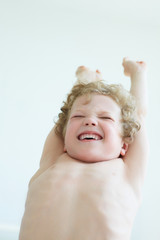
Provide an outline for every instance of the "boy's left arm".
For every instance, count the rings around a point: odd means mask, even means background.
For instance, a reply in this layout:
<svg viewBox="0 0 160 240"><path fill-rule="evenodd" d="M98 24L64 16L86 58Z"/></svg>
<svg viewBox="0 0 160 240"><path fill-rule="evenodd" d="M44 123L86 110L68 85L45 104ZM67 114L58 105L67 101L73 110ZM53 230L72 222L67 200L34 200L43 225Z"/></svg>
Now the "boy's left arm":
<svg viewBox="0 0 160 240"><path fill-rule="evenodd" d="M146 131L145 120L147 112L147 73L146 64L143 62L136 62L132 61L127 58L126 57L123 61L124 73L126 76L130 76L131 80L131 87L130 91L133 96L135 97L137 104L137 109L138 119L141 125L141 127L137 134L136 134L134 139L132 143L129 145L128 150L124 158L124 161L129 171L129 175L132 180L139 180L142 184L144 179L146 171L146 167L147 163L149 148L148 140Z"/></svg>

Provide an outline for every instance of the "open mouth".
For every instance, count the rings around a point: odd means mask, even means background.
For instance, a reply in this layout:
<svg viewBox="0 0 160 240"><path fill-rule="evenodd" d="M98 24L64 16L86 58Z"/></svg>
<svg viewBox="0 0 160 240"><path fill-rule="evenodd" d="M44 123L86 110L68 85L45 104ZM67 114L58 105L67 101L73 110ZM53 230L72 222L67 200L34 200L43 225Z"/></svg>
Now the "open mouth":
<svg viewBox="0 0 160 240"><path fill-rule="evenodd" d="M92 133L83 133L79 135L78 138L80 141L97 141L102 139L102 136L98 135L100 134Z"/></svg>

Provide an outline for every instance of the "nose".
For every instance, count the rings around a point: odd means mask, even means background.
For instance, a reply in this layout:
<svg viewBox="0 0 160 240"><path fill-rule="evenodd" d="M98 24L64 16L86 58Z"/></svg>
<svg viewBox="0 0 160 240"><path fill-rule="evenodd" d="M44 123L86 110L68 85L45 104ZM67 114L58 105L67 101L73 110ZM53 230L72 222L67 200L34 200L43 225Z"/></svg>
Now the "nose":
<svg viewBox="0 0 160 240"><path fill-rule="evenodd" d="M83 125L88 126L97 126L97 120L96 119L91 117L88 117L84 119Z"/></svg>

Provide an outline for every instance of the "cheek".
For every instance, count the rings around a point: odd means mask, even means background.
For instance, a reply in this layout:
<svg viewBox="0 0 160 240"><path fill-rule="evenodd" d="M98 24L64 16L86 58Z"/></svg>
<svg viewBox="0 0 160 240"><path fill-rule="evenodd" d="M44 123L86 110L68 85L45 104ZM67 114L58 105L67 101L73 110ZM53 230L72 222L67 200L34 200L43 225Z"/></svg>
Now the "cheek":
<svg viewBox="0 0 160 240"><path fill-rule="evenodd" d="M65 136L68 135L71 130L72 126L73 125L69 122L71 121L68 121L65 127Z"/></svg>
<svg viewBox="0 0 160 240"><path fill-rule="evenodd" d="M108 125L104 125L103 128L105 133L110 134L108 133L113 133L115 130L114 126L111 124L106 124Z"/></svg>
<svg viewBox="0 0 160 240"><path fill-rule="evenodd" d="M80 122L78 121L71 121L69 122L68 123L66 129L70 134L77 131L78 130L80 126Z"/></svg>
<svg viewBox="0 0 160 240"><path fill-rule="evenodd" d="M71 123L69 122L66 127L66 130L64 140L65 144L66 144L71 141L76 134L77 128L76 124L75 123Z"/></svg>
<svg viewBox="0 0 160 240"><path fill-rule="evenodd" d="M66 133L64 139L64 143L66 147L67 145L70 140L70 135L68 130L67 128Z"/></svg>
<svg viewBox="0 0 160 240"><path fill-rule="evenodd" d="M116 137L121 137L121 132L118 126L115 126L111 124L108 124L108 125L104 127L105 135L111 137L113 137L118 136Z"/></svg>

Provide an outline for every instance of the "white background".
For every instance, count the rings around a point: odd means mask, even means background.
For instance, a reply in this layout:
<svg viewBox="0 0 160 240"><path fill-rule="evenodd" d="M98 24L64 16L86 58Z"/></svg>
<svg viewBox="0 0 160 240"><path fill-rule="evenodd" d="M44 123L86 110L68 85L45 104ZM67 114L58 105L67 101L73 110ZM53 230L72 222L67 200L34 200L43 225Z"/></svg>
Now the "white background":
<svg viewBox="0 0 160 240"><path fill-rule="evenodd" d="M129 79L123 76L122 60L125 55L136 60L145 60L148 65L149 109L147 120L148 132L150 143L150 156L148 168L148 172L143 191L143 202L135 220L132 236L131 240L160 240L160 193L159 189L160 177L160 143L159 139L160 133L160 83L160 11L159 0L148 1L144 0L125 0L119 1L111 0L68 0L29 0L25 1L19 0L0 0L0 239L4 240L17 239L18 231L23 213L27 190L28 181L38 168L43 145L46 137L53 125L62 103L75 80L75 70L80 65L85 65L93 70L99 69L108 83L121 83L129 89Z"/></svg>

